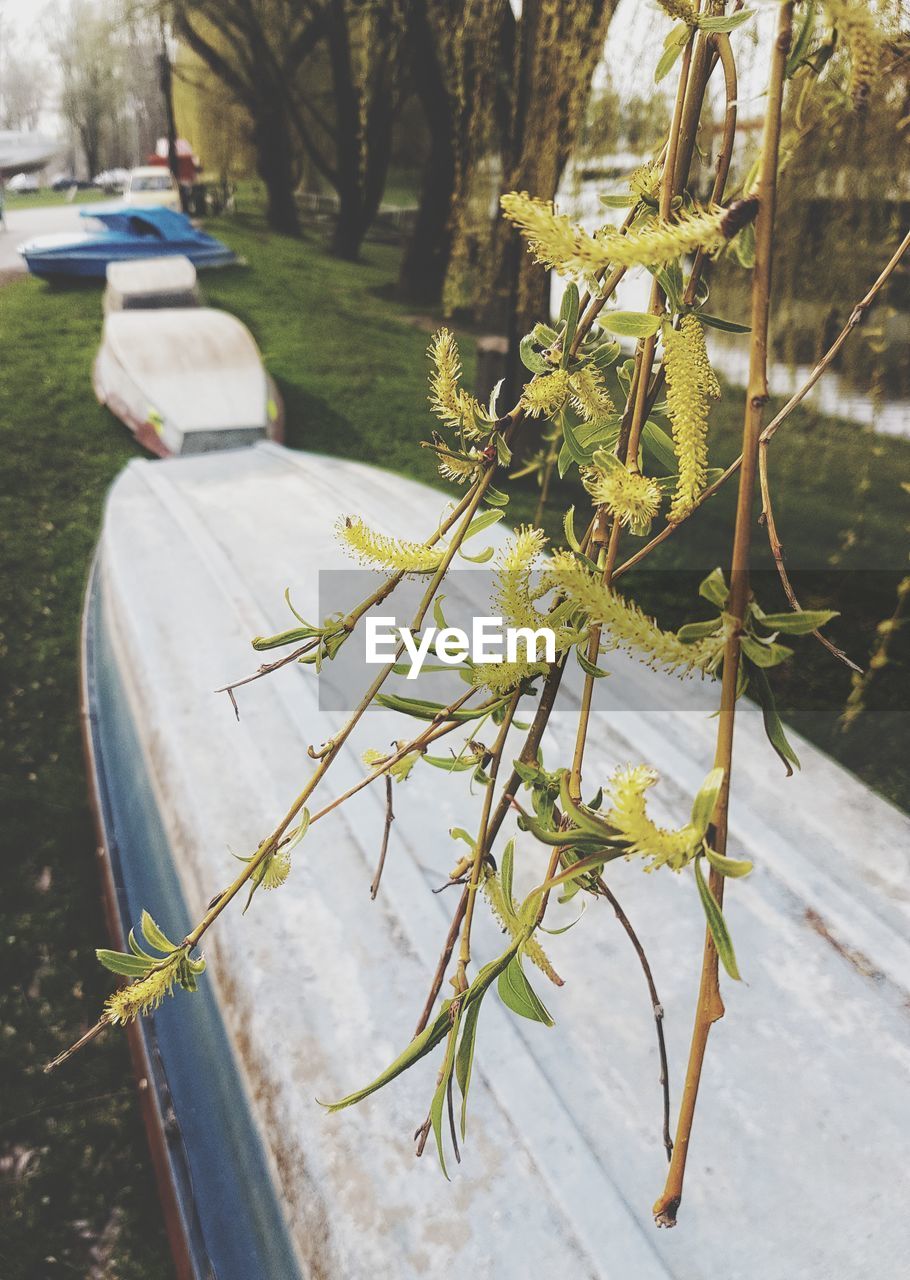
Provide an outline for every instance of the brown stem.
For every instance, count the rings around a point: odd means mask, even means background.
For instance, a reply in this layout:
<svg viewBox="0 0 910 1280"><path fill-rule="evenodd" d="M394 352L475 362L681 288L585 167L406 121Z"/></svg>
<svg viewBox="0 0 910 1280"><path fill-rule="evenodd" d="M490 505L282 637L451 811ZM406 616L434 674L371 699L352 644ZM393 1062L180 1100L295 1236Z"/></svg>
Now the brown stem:
<svg viewBox="0 0 910 1280"><path fill-rule="evenodd" d="M774 221L784 76L792 35L793 0L785 0L780 6L772 56L762 148L759 187L760 204L756 224L756 258L752 287L750 365L743 433L742 462L731 564L731 588L726 610L732 619L725 648L715 764L725 772L714 815L715 847L722 854L726 847L736 699L742 626L749 597L749 556L751 541L752 511L763 411L768 398L767 353ZM661 1226L674 1226L681 1199L689 1144L704 1056L711 1026L725 1013L718 978L718 956L710 931L706 930L702 970L689 1058L673 1153L664 1190L654 1206L655 1222ZM712 868L709 885L719 905L723 902L723 877Z"/></svg>
<svg viewBox="0 0 910 1280"><path fill-rule="evenodd" d="M602 877L597 877L598 892L610 903L619 922L626 933L638 957L649 991L656 1030L660 1063L660 1080L663 1098L663 1141L668 1160L672 1157L673 1144L670 1129L670 1102L668 1061L663 1023L664 1011L644 947L615 895Z"/></svg>
<svg viewBox="0 0 910 1280"><path fill-rule="evenodd" d="M392 824L394 820L393 801L393 789L391 776L388 772L385 776L386 808L385 822L381 847L377 868L370 886L370 894L372 901L376 898L385 864Z"/></svg>

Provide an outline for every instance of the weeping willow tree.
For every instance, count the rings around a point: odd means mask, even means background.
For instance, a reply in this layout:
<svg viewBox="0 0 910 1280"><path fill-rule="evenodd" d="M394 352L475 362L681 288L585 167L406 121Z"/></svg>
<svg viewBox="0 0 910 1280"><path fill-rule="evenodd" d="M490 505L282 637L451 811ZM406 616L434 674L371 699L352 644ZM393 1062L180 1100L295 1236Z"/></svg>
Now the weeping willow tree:
<svg viewBox="0 0 910 1280"><path fill-rule="evenodd" d="M438 526L399 539L369 528L355 509L339 515L337 537L354 558L381 571L379 586L366 598L318 623L295 614L289 631L252 640L255 651L284 651L242 684L295 662L321 670L408 577L424 586L410 625L335 736L310 752L314 764L284 816L243 859L241 868L182 939L173 939L144 911L124 953L99 950L100 962L129 981L112 993L97 1023L54 1065L109 1027L149 1013L179 988L191 993L204 978L203 938L238 896L249 906L261 890L280 891L301 855L320 853L324 820L357 792L383 779L389 794L415 770L431 769L425 785L457 787L465 771L484 799L473 830L453 829L460 850L449 877L456 904L415 1035L381 1075L328 1105L333 1113L358 1104L431 1054L438 1065L435 1087L417 1137L418 1154L432 1135L444 1170L447 1147L464 1138L474 1055L483 1052L480 1017L493 992L512 1014L551 1027L553 1019L537 990L541 981L564 985L546 952L545 931L556 898L605 899L618 908L615 889L621 861L690 884L692 910L705 916L705 947L677 961L701 969L692 1036L675 1133L671 1134L670 1084L658 988L629 917L616 910L645 973L663 1068L662 1130L670 1167L653 1209L658 1226L677 1221L708 1033L724 1012L722 982L740 980L740 963L723 909L726 882L748 876L752 866L726 849L738 700L749 688L761 702L769 744L789 775L799 763L777 714L769 671L795 660L790 638L821 638L831 611L764 610L749 575L759 477L770 539L775 537L767 456L773 437L852 332L847 325L804 387L766 424L768 346L780 163L800 131L799 105L832 84L837 64L805 57L817 35L835 32L842 43L850 80L838 89L840 110L849 113L873 95L884 34L860 3L776 4L767 42L763 130L755 161L740 184L728 183L737 123L737 59L729 34L755 18L749 11L687 0L661 0L669 23L657 71L677 74L674 111L664 144L628 184L623 221L590 234L556 210L550 199L515 190L502 199L502 209L540 267L560 272L568 283L558 324L538 318L521 340L524 380L511 409L482 404L463 386L455 336L443 329L430 341L429 401L440 473L455 489ZM518 439L543 433L556 439L562 473L578 471L591 501L584 511L565 510L563 546L548 548L538 527L518 528L495 560L492 608L511 628L548 632L553 652L517 651L500 664L457 657L465 689L447 704L403 695L388 684L431 619L444 629L443 586L457 556L490 560L494 551L464 549L506 514L509 500L507 470ZM586 759L590 711L617 650L639 655L650 667L714 682L717 751L705 781L667 826L657 822L650 801L661 782L646 760L594 775ZM672 632L641 609L624 576L699 514L710 496L738 477L735 521L697 595L702 619ZM711 409L720 391L704 344L704 327L719 324L748 330L750 379L742 401L742 454L722 472L712 467ZM342 794L326 797L325 780L368 709L376 704L400 714L401 735L390 748L365 752L363 776ZM725 115L710 194L700 202L689 188L689 173L709 81L716 72L724 85ZM705 270L711 259L732 253L749 265L749 305L735 321L706 311ZM541 746L568 663L579 664L584 681L572 751L545 761ZM644 313L617 310L614 291L630 269L651 273L650 305ZM489 909L507 936L498 954L483 954L472 930L478 911ZM886 284L910 243L906 234L857 305L858 318ZM512 874L519 862L535 883L519 900ZM622 360L617 335L636 339L634 357ZM452 1101L455 1089L463 1094L459 1126Z"/></svg>

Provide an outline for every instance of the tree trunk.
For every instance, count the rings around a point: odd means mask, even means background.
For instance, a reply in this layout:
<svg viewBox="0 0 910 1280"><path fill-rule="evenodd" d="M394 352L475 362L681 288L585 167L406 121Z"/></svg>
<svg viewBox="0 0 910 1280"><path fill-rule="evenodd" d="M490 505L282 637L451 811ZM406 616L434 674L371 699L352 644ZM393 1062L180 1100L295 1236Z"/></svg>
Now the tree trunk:
<svg viewBox="0 0 910 1280"><path fill-rule="evenodd" d="M267 223L271 230L291 236L299 236L300 232L298 213L294 194L295 180L290 130L286 114L280 108L257 116L253 131L253 139L256 151L258 173L267 188Z"/></svg>
<svg viewBox="0 0 910 1280"><path fill-rule="evenodd" d="M433 137L423 176L417 218L401 264L398 286L399 295L404 301L425 306L432 306L440 300L449 262L452 245L451 211L455 182L455 158L451 138Z"/></svg>
<svg viewBox="0 0 910 1280"><path fill-rule="evenodd" d="M450 259L453 240L452 218L456 179L456 155L454 106L447 81L446 68L423 0L415 0L408 11L407 44L416 91L422 105L430 135L430 148L422 178L416 222L402 261L398 285L399 296L405 301L429 307L440 300Z"/></svg>

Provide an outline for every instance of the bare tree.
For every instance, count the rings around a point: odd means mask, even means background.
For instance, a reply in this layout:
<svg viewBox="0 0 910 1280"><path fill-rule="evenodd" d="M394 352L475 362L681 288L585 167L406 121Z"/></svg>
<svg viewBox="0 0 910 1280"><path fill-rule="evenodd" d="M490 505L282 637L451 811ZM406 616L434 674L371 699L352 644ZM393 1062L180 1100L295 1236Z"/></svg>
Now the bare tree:
<svg viewBox="0 0 910 1280"><path fill-rule="evenodd" d="M72 0L67 10L58 13L51 45L61 71L61 110L82 150L89 175L95 174L101 166L102 145L108 122L118 114L121 103L121 82L114 36L115 22L101 7L90 0Z"/></svg>
<svg viewBox="0 0 910 1280"><path fill-rule="evenodd" d="M176 0L173 13L176 32L228 89L249 116L258 172L266 187L268 199L267 219L271 229L293 235L299 234L299 222L294 193L297 177L300 114L299 87L303 64L326 31L327 8L304 0L290 5L279 0Z"/></svg>
<svg viewBox="0 0 910 1280"><path fill-rule="evenodd" d="M0 128L33 130L37 128L40 116L47 94L47 78L45 66L37 59L22 51L8 22L4 22L0 45Z"/></svg>

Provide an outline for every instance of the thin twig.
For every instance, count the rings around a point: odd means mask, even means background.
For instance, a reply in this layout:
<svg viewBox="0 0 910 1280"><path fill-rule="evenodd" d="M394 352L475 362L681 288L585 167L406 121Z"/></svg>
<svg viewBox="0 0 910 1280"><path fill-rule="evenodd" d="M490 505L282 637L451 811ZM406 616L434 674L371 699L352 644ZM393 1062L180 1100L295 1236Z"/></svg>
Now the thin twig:
<svg viewBox="0 0 910 1280"><path fill-rule="evenodd" d="M668 1062L663 1024L664 1008L658 994L650 965L644 948L620 903L603 878L599 876L597 880L598 891L610 903L618 920L625 931L637 955L648 986L655 1023L660 1063L660 1080L663 1098L663 1141L668 1161L672 1158L673 1143L670 1131L670 1099Z"/></svg>
<svg viewBox="0 0 910 1280"><path fill-rule="evenodd" d="M801 606L793 588L784 561L782 544L779 537L774 516L767 470L767 457L768 441L763 439L759 443L758 466L762 505L761 522L765 524L770 548L784 592L793 611L801 611ZM818 630L814 630L811 635L836 658L857 673L862 674L862 668L855 663L840 649Z"/></svg>
<svg viewBox="0 0 910 1280"><path fill-rule="evenodd" d="M370 896L372 900L376 899L386 859L391 828L394 819L393 804L393 788L391 774L385 773L386 811L384 829L379 859L376 871L370 887Z"/></svg>

